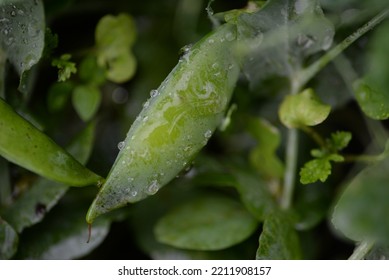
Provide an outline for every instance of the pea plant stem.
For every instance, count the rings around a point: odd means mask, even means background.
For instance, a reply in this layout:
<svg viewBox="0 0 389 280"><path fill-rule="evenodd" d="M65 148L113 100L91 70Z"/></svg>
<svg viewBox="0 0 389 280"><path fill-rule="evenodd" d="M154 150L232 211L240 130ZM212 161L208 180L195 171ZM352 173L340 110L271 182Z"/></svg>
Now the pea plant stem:
<svg viewBox="0 0 389 280"><path fill-rule="evenodd" d="M363 241L357 246L352 254L349 258L349 260L360 260L364 258L371 250L373 247L375 242L368 240L370 241L364 240L366 241Z"/></svg>
<svg viewBox="0 0 389 280"><path fill-rule="evenodd" d="M358 39L372 29L386 18L389 14L389 9L385 9L356 31L352 34L346 38L340 43L325 54L319 59L303 70L299 74L299 80L300 84L304 85L311 79L320 71L330 62L340 54L348 47L352 44Z"/></svg>
<svg viewBox="0 0 389 280"><path fill-rule="evenodd" d="M372 29L386 18L389 14L389 9L385 9L356 31L345 39L340 43L325 54L319 59L306 68L300 71L295 78L292 79L291 88L291 94L297 94L306 83L310 80L330 62L334 59L359 38ZM286 158L285 162L286 166L284 176L283 192L282 192L280 200L280 205L282 209L287 209L291 207L295 183L298 154L298 130L294 128L288 130L286 146Z"/></svg>

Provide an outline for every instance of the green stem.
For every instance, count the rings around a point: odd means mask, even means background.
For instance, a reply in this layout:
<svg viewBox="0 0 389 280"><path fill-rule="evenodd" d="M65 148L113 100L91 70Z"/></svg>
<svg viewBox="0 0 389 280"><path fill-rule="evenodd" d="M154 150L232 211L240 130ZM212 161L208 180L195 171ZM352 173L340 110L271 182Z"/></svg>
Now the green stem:
<svg viewBox="0 0 389 280"><path fill-rule="evenodd" d="M345 163L346 162L365 162L372 163L380 161L386 158L387 157L386 153L382 153L384 154L374 155L343 155Z"/></svg>
<svg viewBox="0 0 389 280"><path fill-rule="evenodd" d="M299 75L300 84L304 85L311 79L320 71L330 62L341 53L348 47L358 39L377 25L389 15L389 9L386 9L380 13L368 22L345 39L340 43L325 54L322 57L300 72Z"/></svg>
<svg viewBox="0 0 389 280"><path fill-rule="evenodd" d="M349 260L362 260L370 251L373 247L374 246L374 242L372 241L362 241L355 249L353 253L349 258Z"/></svg>
<svg viewBox="0 0 389 280"><path fill-rule="evenodd" d="M303 126L299 128L303 131L313 139L321 148L325 148L326 147L326 143L324 139L321 136L321 135L316 132L313 128L307 126Z"/></svg>

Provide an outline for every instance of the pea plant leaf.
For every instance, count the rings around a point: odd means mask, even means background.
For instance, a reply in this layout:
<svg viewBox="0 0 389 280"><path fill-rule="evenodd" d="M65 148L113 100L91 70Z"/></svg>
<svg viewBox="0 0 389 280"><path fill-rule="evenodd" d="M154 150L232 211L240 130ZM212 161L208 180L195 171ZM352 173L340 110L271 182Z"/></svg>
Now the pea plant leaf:
<svg viewBox="0 0 389 280"><path fill-rule="evenodd" d="M301 255L299 241L297 234L294 228L293 220L289 214L280 211L276 211L265 220L262 232L259 239L259 246L256 255L256 259L261 260L287 260L300 259Z"/></svg>
<svg viewBox="0 0 389 280"><path fill-rule="evenodd" d="M106 78L117 83L122 83L131 79L135 72L136 68L136 61L134 56L131 51L131 48L135 41L136 33L135 23L130 15L122 13L117 16L107 15L100 20L96 28L95 35L97 50L97 58L98 64L106 70Z"/></svg>
<svg viewBox="0 0 389 280"><path fill-rule="evenodd" d="M371 240L375 240L380 243L385 244L389 244L389 223L386 218L389 211L389 206L386 199L389 195L389 189L387 183L389 179L389 161L387 157L386 159L362 170L346 187L336 204L332 216L332 223L337 230L350 239L356 241Z"/></svg>
<svg viewBox="0 0 389 280"><path fill-rule="evenodd" d="M10 259L15 253L16 253L19 239L17 234L15 230L4 220L3 220L0 215L0 260Z"/></svg>
<svg viewBox="0 0 389 280"><path fill-rule="evenodd" d="M286 96L280 107L279 112L279 116L282 123L286 126L290 128L296 128L306 126L314 126L319 124L323 122L328 116L332 107L321 102L312 89L307 89L302 92L298 94L294 95L290 95Z"/></svg>
<svg viewBox="0 0 389 280"><path fill-rule="evenodd" d="M265 80L275 77L280 77L293 78L296 74L303 66L304 58L317 52L328 49L331 46L334 33L334 29L331 23L325 17L317 1L293 0L269 0L259 11L252 13L244 13L239 16L237 21L238 23L240 39L245 43L249 37L253 44L246 63L244 64L243 69L250 83L251 88L258 89Z"/></svg>
<svg viewBox="0 0 389 280"><path fill-rule="evenodd" d="M283 163L276 154L276 151L281 141L281 137L279 132L277 128L271 125L270 123L263 119L254 119L249 122L249 128L250 133L254 136L255 140L258 141L257 146L251 151L250 156L250 160L253 165L260 173L260 174L266 178L280 178L283 176L284 168Z"/></svg>
<svg viewBox="0 0 389 280"><path fill-rule="evenodd" d="M102 98L102 96L98 88L92 84L86 85L80 85L75 87L72 96L72 101L73 105L81 119L85 121L89 121L96 113L100 105Z"/></svg>
<svg viewBox="0 0 389 280"><path fill-rule="evenodd" d="M239 203L227 197L219 196L207 196L186 203L174 209L165 216L160 219L155 228L155 233L158 241L180 248L198 250L220 250L232 246L241 242L247 238L254 232L257 227L258 223L254 217Z"/></svg>
<svg viewBox="0 0 389 280"><path fill-rule="evenodd" d="M0 37L0 47L14 67L22 80L25 72L31 69L41 58L44 46L44 40L45 20L43 4L41 0L33 1L11 0L4 0L0 2L0 28L1 32Z"/></svg>

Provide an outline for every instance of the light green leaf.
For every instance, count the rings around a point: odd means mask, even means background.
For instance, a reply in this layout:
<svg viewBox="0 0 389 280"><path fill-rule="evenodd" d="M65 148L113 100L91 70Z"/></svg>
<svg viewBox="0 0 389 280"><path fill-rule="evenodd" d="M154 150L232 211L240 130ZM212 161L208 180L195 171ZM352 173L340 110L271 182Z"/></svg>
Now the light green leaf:
<svg viewBox="0 0 389 280"><path fill-rule="evenodd" d="M16 252L18 245L18 236L15 230L5 221L0 217L0 260L10 259Z"/></svg>
<svg viewBox="0 0 389 280"><path fill-rule="evenodd" d="M58 80L59 82L63 82L69 79L71 75L77 73L77 70L76 65L74 62L70 61L72 55L68 54L64 54L59 58L53 59L52 64L52 66L56 67L59 69L58 74Z"/></svg>
<svg viewBox="0 0 389 280"><path fill-rule="evenodd" d="M178 248L198 250L219 250L230 247L241 242L250 236L255 230L258 224L256 220L237 202L229 198L220 196L210 196L197 199L180 206L174 209L165 216L160 219L155 228L155 233L158 241Z"/></svg>
<svg viewBox="0 0 389 280"><path fill-rule="evenodd" d="M383 120L389 118L389 88L381 89L372 83L371 84L367 78L355 81L353 85L355 93L356 99L363 112L368 116L373 119L379 120Z"/></svg>
<svg viewBox="0 0 389 280"><path fill-rule="evenodd" d="M100 105L102 96L99 90L96 86L90 85L80 85L75 88L72 95L72 102L74 107L82 120L87 121L93 118L97 111Z"/></svg>
<svg viewBox="0 0 389 280"><path fill-rule="evenodd" d="M331 134L331 139L327 142L329 142L330 148L336 151L340 151L346 147L347 147L352 138L352 134L350 132L342 131L338 131L336 132Z"/></svg>
<svg viewBox="0 0 389 280"><path fill-rule="evenodd" d="M389 190L388 186L389 178L389 158L378 163L368 167L363 170L349 183L335 206L332 218L332 222L335 228L347 237L355 241L370 240L375 240L380 243L389 244L389 222L387 218L389 211L389 205L387 200L389 196Z"/></svg>
<svg viewBox="0 0 389 280"><path fill-rule="evenodd" d="M48 180L44 178L38 178L29 189L16 199L10 207L5 210L4 216L13 227L20 233L27 227L31 226L41 221L46 215L58 202L63 196L69 188L68 186ZM67 151L83 164L86 163L91 153L93 146L96 123L90 123L80 134L75 137L73 141L69 145Z"/></svg>
<svg viewBox="0 0 389 280"><path fill-rule="evenodd" d="M279 116L282 123L286 126L290 128L296 128L304 126L314 126L319 124L323 122L328 116L330 112L331 108L330 106L322 103L318 98L312 89L307 89L302 92L296 95L290 95L286 96L280 107L279 112Z"/></svg>
<svg viewBox="0 0 389 280"><path fill-rule="evenodd" d="M41 0L32 1L12 0L4 0L0 2L0 28L1 32L0 39L0 44L1 48L6 54L9 60L15 68L21 78L26 70L27 71L40 60L44 46L45 21L44 14L43 4Z"/></svg>
<svg viewBox="0 0 389 280"><path fill-rule="evenodd" d="M301 168L300 173L300 182L303 184L308 184L313 183L319 180L322 182L325 182L331 173L332 167L330 161L340 162L344 160L344 158L337 154L331 154L325 156L321 158L314 159L308 162Z"/></svg>
<svg viewBox="0 0 389 280"><path fill-rule="evenodd" d="M114 82L121 83L130 80L135 73L136 65L136 61L131 51L131 48L135 41L136 35L136 30L134 20L130 15L122 13L117 16L107 15L100 20L96 28L95 34L96 44L98 49L97 54L97 58L98 64L106 70L107 78Z"/></svg>
<svg viewBox="0 0 389 280"><path fill-rule="evenodd" d="M256 260L289 260L300 259L301 257L299 241L297 234L294 228L293 219L286 213L276 211L266 219L264 223L262 232L259 239L259 246L256 255Z"/></svg>
<svg viewBox="0 0 389 280"><path fill-rule="evenodd" d="M251 151L250 156L250 160L253 165L260 173L260 174L266 178L282 178L284 171L284 167L283 163L276 154L276 151L281 141L281 137L279 132L276 127L272 126L270 123L263 119L252 119L249 123L249 131L254 137L257 142L257 146Z"/></svg>

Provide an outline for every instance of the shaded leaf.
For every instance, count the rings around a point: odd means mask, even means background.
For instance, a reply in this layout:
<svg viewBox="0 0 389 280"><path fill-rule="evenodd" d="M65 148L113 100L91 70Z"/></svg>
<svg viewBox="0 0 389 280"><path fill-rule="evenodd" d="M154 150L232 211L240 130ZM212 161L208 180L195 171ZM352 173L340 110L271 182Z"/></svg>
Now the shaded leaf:
<svg viewBox="0 0 389 280"><path fill-rule="evenodd" d="M19 250L16 256L17 259L72 259L79 258L87 254L97 247L105 238L109 231L110 220L106 216L95 223L91 233L91 241L87 244L88 236L88 230L85 221L85 213L87 209L80 203L72 201L66 204L57 206L45 219L43 222L25 231L21 237L20 242Z"/></svg>
<svg viewBox="0 0 389 280"><path fill-rule="evenodd" d="M385 246L377 244L376 244L368 254L366 255L364 259L367 260L388 260L389 258L389 246Z"/></svg>
<svg viewBox="0 0 389 280"><path fill-rule="evenodd" d="M364 78L356 81L353 85L355 93L356 99L359 105L364 113L371 118L378 120L383 120L389 118L389 92L388 88L384 89L379 88L372 83L369 83L368 79Z"/></svg>
<svg viewBox="0 0 389 280"><path fill-rule="evenodd" d="M389 244L389 223L387 217L389 210L389 205L386 200L389 196L388 180L389 182L389 160L386 159L376 164L368 167L362 171L349 183L335 206L332 218L332 222L335 228L349 238L355 241L370 240L376 240L379 242Z"/></svg>
<svg viewBox="0 0 389 280"><path fill-rule="evenodd" d="M237 202L229 198L220 196L207 196L191 201L172 210L165 216L160 219L155 228L155 233L158 241L180 248L199 250L218 250L230 247L241 242L250 236L255 230L258 224L256 220Z"/></svg>
<svg viewBox="0 0 389 280"><path fill-rule="evenodd" d="M78 85L74 90L72 96L72 101L73 105L81 119L85 121L88 121L93 118L99 108L101 102L102 96L99 90L96 86L90 85Z"/></svg>
<svg viewBox="0 0 389 280"><path fill-rule="evenodd" d="M331 108L330 106L322 103L318 98L312 89L307 89L302 92L298 94L294 95L290 95L286 96L280 107L279 112L279 116L282 123L289 128L305 126L312 126L317 125L323 122L328 116L330 112Z"/></svg>
<svg viewBox="0 0 389 280"><path fill-rule="evenodd" d="M283 176L284 168L283 162L280 160L276 154L276 151L279 146L281 141L281 137L279 132L276 127L273 126L268 122L263 119L252 119L249 124L249 131L254 137L257 142L257 146L251 151L250 156L250 161L260 173L262 175L266 178L280 178Z"/></svg>
<svg viewBox="0 0 389 280"><path fill-rule="evenodd" d="M4 216L13 226L17 232L22 232L25 228L40 222L45 216L58 202L63 196L69 188L68 186L48 180L44 178L38 178L29 189L25 192L5 211ZM90 123L70 144L67 151L70 153L82 163L85 164L89 157L93 146L95 129L95 123Z"/></svg>
<svg viewBox="0 0 389 280"><path fill-rule="evenodd" d="M12 198L12 194L10 176L8 165L8 162L4 159L0 157L0 209L1 209L6 206L10 203Z"/></svg>
<svg viewBox="0 0 389 280"><path fill-rule="evenodd" d="M44 46L45 21L44 14L43 4L41 0L31 1L22 1L18 0L12 1L7 0L0 3L0 18L2 19L0 22L0 31L1 29L0 41L1 47L6 54L9 60L17 71L20 77L22 77L24 72L27 71L40 60Z"/></svg>
<svg viewBox="0 0 389 280"><path fill-rule="evenodd" d="M257 89L264 80L274 77L286 77L293 79L294 75L302 68L303 64L304 58L319 51L326 50L331 46L334 30L332 25L325 17L317 1L292 0L288 1L270 0L259 11L252 13L245 13L239 16L238 23L239 38L247 45L247 38L252 40L251 51L248 55L248 59L244 65L243 70L249 80L251 87Z"/></svg>
<svg viewBox="0 0 389 280"><path fill-rule="evenodd" d="M350 132L342 131L338 131L336 132L331 134L331 138L328 141L331 149L336 151L340 151L348 146L348 145L352 138L352 134Z"/></svg>
<svg viewBox="0 0 389 280"><path fill-rule="evenodd" d="M79 76L82 81L86 83L91 84L95 86L99 86L103 84L105 81L105 75L104 71L97 63L97 59L95 56L91 55L86 57L81 61L81 62L79 66Z"/></svg>
<svg viewBox="0 0 389 280"><path fill-rule="evenodd" d="M256 259L261 260L289 260L300 259L301 257L299 241L297 234L295 230L293 221L288 213L276 211L273 214L268 216L264 223L262 232L259 239L259 246L256 255Z"/></svg>
<svg viewBox="0 0 389 280"><path fill-rule="evenodd" d="M15 254L17 249L18 243L18 236L15 230L5 221L0 217L0 260L9 259Z"/></svg>
<svg viewBox="0 0 389 280"><path fill-rule="evenodd" d="M48 105L48 108L50 112L57 112L64 108L74 88L74 84L68 81L67 81L65 82L61 82L55 83L49 88L47 101Z"/></svg>

